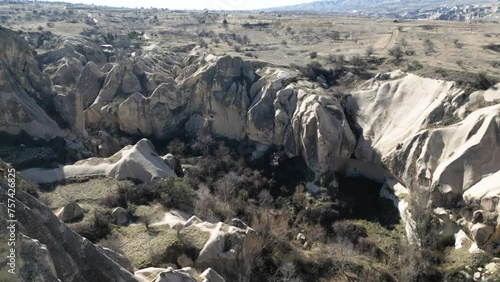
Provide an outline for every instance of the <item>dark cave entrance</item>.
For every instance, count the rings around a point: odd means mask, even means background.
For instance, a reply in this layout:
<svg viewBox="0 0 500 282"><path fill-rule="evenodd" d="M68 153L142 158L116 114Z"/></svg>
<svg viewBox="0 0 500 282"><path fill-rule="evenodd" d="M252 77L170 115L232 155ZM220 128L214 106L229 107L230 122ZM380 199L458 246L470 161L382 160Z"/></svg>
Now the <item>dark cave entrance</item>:
<svg viewBox="0 0 500 282"><path fill-rule="evenodd" d="M361 176L351 177L353 176L336 175L338 183L338 189L335 196L340 202L340 208L339 212L340 218L351 219L362 219L373 222L376 222L390 230L399 224L400 218L399 210L394 205L393 201L389 199L380 196L380 192L382 188L382 184Z"/></svg>

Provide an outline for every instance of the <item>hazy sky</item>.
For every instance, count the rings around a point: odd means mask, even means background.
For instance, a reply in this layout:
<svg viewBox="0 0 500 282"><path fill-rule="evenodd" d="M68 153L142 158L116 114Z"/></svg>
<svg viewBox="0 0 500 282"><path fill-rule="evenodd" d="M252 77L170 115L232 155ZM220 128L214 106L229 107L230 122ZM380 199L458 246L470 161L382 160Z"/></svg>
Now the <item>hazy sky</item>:
<svg viewBox="0 0 500 282"><path fill-rule="evenodd" d="M257 9L297 4L308 2L312 2L314 0L216 0L212 1L206 0L167 0L165 1L153 0L79 0L63 0L64 2L79 3L102 5L122 7L122 6L129 7L151 7L175 9L200 9L229 10L240 10Z"/></svg>

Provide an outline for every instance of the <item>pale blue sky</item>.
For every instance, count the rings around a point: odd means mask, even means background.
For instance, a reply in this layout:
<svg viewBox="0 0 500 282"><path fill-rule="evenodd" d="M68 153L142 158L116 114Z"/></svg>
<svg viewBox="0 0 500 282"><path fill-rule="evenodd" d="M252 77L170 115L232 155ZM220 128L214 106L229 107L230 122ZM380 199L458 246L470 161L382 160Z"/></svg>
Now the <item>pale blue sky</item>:
<svg viewBox="0 0 500 282"><path fill-rule="evenodd" d="M290 5L298 4L307 2L311 2L314 0L216 0L212 1L202 0L169 0L165 1L151 0L77 0L63 0L64 2L103 5L121 7L151 7L175 9L199 9L228 10L242 10L257 9Z"/></svg>

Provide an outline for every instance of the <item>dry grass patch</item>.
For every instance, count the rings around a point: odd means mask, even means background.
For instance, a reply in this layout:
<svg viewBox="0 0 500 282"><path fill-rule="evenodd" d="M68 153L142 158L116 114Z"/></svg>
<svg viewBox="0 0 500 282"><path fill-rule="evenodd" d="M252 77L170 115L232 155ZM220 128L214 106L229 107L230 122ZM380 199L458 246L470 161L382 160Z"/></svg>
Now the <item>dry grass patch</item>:
<svg viewBox="0 0 500 282"><path fill-rule="evenodd" d="M133 224L126 227L121 227L114 230L111 235L115 237L119 242L121 248L121 252L130 260L134 267L139 268L143 268L153 266L160 267L159 263L176 263L176 255L181 253L185 247L179 239L177 235L177 231L171 229L167 226L156 226L147 228L142 224Z"/></svg>
<svg viewBox="0 0 500 282"><path fill-rule="evenodd" d="M49 192L44 192L40 194L41 200L48 205L47 206L53 210L62 207L71 202L75 201L81 204L92 204L109 194L116 192L118 182L115 179L104 177L91 178L87 181L56 185L54 189Z"/></svg>

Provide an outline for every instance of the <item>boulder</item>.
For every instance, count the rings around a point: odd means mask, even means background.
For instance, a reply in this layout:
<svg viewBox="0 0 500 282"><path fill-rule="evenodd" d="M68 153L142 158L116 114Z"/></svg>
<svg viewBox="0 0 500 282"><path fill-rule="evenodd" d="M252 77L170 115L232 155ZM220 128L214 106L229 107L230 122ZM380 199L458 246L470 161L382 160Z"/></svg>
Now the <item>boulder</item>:
<svg viewBox="0 0 500 282"><path fill-rule="evenodd" d="M121 89L125 94L129 94L140 91L141 87L140 83L138 79L133 72L132 73L131 67L126 67L123 74L122 81Z"/></svg>
<svg viewBox="0 0 500 282"><path fill-rule="evenodd" d="M58 210L55 214L61 221L66 222L73 222L83 218L84 214L84 212L82 208L75 202L71 202Z"/></svg>
<svg viewBox="0 0 500 282"><path fill-rule="evenodd" d="M153 282L197 282L197 281L192 275L181 270L168 270L170 271L165 271L160 273Z"/></svg>
<svg viewBox="0 0 500 282"><path fill-rule="evenodd" d="M115 223L116 224L122 226L124 226L128 224L129 220L129 215L127 210L122 207L118 207L114 209L113 208L111 215L112 216Z"/></svg>
<svg viewBox="0 0 500 282"><path fill-rule="evenodd" d="M182 176L183 174L181 163L171 154L169 153L162 157L169 168L171 168L178 176Z"/></svg>
<svg viewBox="0 0 500 282"><path fill-rule="evenodd" d="M304 244L306 242L306 238L304 234L302 233L298 233L296 237L296 239L299 243L300 241L300 244Z"/></svg>
<svg viewBox="0 0 500 282"><path fill-rule="evenodd" d="M229 225L242 229L246 229L250 227L241 220L237 218L232 218L229 224Z"/></svg>
<svg viewBox="0 0 500 282"><path fill-rule="evenodd" d="M491 273L495 273L499 272L500 268L500 265L498 263L492 262L485 265L485 270L490 272Z"/></svg>
<svg viewBox="0 0 500 282"><path fill-rule="evenodd" d="M189 268L190 267L176 270L172 268L157 268L149 267L151 268L142 269L135 272L135 276L142 281L147 282L198 282L195 278L197 274L196 270Z"/></svg>
<svg viewBox="0 0 500 282"><path fill-rule="evenodd" d="M59 281L55 266L47 246L42 244L37 240L21 234L21 236L17 242L18 242L17 246L19 250L19 256L22 262L23 263L17 262L18 266L20 264L22 269L29 269L34 270L29 272L20 272L18 278L22 281Z"/></svg>
<svg viewBox="0 0 500 282"><path fill-rule="evenodd" d="M187 255L184 253L177 257L177 264L181 266L182 268L186 267L190 267L194 266L194 263L192 259L187 256Z"/></svg>
<svg viewBox="0 0 500 282"><path fill-rule="evenodd" d="M192 251L196 252L196 259L194 262L195 269L206 269L210 267L217 267L217 271L222 271L231 277L242 277L241 270L248 274L250 271L252 257L262 246L263 240L256 231L248 227L244 228L239 228L220 222L216 224L202 221L198 218L193 216L188 219L184 216L171 212L167 212L163 220L153 225L163 224L171 226L175 226L180 240ZM191 264L191 260L182 253L177 257L177 261L180 266ZM211 279L216 279L214 275Z"/></svg>
<svg viewBox="0 0 500 282"><path fill-rule="evenodd" d="M199 277L204 279L204 281L211 282L225 282L225 281L222 276L221 276L215 271L211 268L207 268Z"/></svg>
<svg viewBox="0 0 500 282"><path fill-rule="evenodd" d="M173 268L161 268L153 267L149 267L147 268L138 270L133 274L141 281L153 281L160 273L171 269L173 270Z"/></svg>
<svg viewBox="0 0 500 282"><path fill-rule="evenodd" d="M475 241L480 248L485 246L491 236L494 234L495 230L492 226L480 223L477 223L472 226L471 231L470 229L472 239Z"/></svg>

